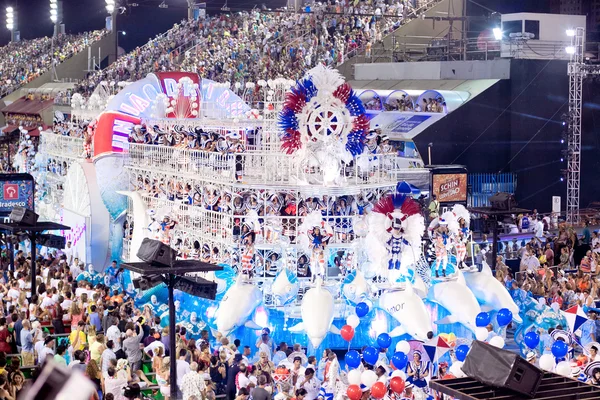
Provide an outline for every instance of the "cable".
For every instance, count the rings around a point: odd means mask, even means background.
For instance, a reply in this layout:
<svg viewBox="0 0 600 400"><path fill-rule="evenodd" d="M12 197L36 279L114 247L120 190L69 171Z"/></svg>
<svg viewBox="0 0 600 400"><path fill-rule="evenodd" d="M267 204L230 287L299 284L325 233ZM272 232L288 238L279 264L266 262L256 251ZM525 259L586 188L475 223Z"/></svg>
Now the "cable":
<svg viewBox="0 0 600 400"><path fill-rule="evenodd" d="M550 118L546 120L546 121L540 129L531 137L515 155L510 159L506 166L502 168L499 172L500 173L506 168L510 165L510 164L523 150L546 126L560 111L567 104L568 100L566 100L556 111Z"/></svg>
<svg viewBox="0 0 600 400"><path fill-rule="evenodd" d="M548 60L544 66L536 75L511 102L484 130L450 163L454 164L478 139L490 129L493 125L512 105L526 90L537 78L545 69L549 64L553 60Z"/></svg>

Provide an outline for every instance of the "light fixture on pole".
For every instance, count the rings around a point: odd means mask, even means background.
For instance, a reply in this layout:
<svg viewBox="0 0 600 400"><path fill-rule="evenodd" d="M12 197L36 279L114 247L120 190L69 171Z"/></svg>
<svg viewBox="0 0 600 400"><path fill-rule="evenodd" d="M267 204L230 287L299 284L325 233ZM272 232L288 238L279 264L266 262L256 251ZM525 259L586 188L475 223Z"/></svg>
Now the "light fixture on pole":
<svg viewBox="0 0 600 400"><path fill-rule="evenodd" d="M11 30L11 41L15 41L14 34L14 27L15 29L14 22L15 20L14 15L14 11L13 7L7 7L6 10L6 27L10 32Z"/></svg>
<svg viewBox="0 0 600 400"><path fill-rule="evenodd" d="M566 35L569 37L574 37L576 33L577 32L573 29L567 29L566 31Z"/></svg>
<svg viewBox="0 0 600 400"><path fill-rule="evenodd" d="M575 54L575 50L576 51L574 46L569 46L565 48L565 52L570 55L571 55Z"/></svg>
<svg viewBox="0 0 600 400"><path fill-rule="evenodd" d="M115 0L105 0L106 4L106 9L108 13L112 14L115 10Z"/></svg>
<svg viewBox="0 0 600 400"><path fill-rule="evenodd" d="M501 29L497 27L495 28L493 28L493 33L495 40L502 40L503 36L503 33Z"/></svg>
<svg viewBox="0 0 600 400"><path fill-rule="evenodd" d="M57 23L58 19L58 5L57 0L50 0L50 20L55 24Z"/></svg>

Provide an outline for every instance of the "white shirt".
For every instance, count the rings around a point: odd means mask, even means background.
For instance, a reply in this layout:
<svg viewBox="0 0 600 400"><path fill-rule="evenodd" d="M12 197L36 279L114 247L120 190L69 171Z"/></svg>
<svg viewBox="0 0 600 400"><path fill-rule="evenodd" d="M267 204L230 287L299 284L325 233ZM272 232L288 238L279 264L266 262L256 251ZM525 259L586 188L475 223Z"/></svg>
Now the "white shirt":
<svg viewBox="0 0 600 400"><path fill-rule="evenodd" d="M70 308L73 302L73 301L69 299L65 299L61 304L61 308L64 310L68 311Z"/></svg>
<svg viewBox="0 0 600 400"><path fill-rule="evenodd" d="M304 398L306 400L312 400L317 399L320 387L320 383L319 379L315 376L311 379L302 385L301 385L304 381L304 376L299 377L296 385L296 389L303 388L308 392Z"/></svg>
<svg viewBox="0 0 600 400"><path fill-rule="evenodd" d="M258 353L259 353L264 351L267 355L268 359L271 360L271 350L270 346L266 343L262 343L259 345L259 349Z"/></svg>
<svg viewBox="0 0 600 400"><path fill-rule="evenodd" d="M45 361L46 357L55 355L53 349L43 346L42 350L38 354L38 364L41 365Z"/></svg>
<svg viewBox="0 0 600 400"><path fill-rule="evenodd" d="M106 336L107 340L112 340L114 344L113 350L115 351L121 349L121 332L118 327L117 325L112 325L107 329Z"/></svg>
<svg viewBox="0 0 600 400"><path fill-rule="evenodd" d="M177 378L177 386L181 389L183 378L185 375L191 371L190 366L190 365L187 361L178 359L176 362Z"/></svg>
<svg viewBox="0 0 600 400"><path fill-rule="evenodd" d="M154 341L144 348L144 352L148 354L149 354L151 351L153 355L155 353L155 349L161 347L163 348L163 355L164 353L164 345L160 340L156 340Z"/></svg>

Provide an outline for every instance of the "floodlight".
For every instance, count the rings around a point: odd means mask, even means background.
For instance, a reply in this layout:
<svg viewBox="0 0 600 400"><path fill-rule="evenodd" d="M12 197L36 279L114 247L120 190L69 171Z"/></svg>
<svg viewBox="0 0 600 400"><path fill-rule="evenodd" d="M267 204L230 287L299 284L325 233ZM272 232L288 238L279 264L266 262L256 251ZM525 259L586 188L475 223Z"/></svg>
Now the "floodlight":
<svg viewBox="0 0 600 400"><path fill-rule="evenodd" d="M7 7L6 10L7 13L12 13L14 11L13 7Z"/></svg>
<svg viewBox="0 0 600 400"><path fill-rule="evenodd" d="M575 47L571 46L569 46L565 48L565 52L568 54L572 55L575 54Z"/></svg>
<svg viewBox="0 0 600 400"><path fill-rule="evenodd" d="M503 36L502 30L498 27L493 29L494 38L497 40L502 40Z"/></svg>
<svg viewBox="0 0 600 400"><path fill-rule="evenodd" d="M576 33L574 29L567 29L566 31L566 35L570 37L571 37L575 36L575 32Z"/></svg>

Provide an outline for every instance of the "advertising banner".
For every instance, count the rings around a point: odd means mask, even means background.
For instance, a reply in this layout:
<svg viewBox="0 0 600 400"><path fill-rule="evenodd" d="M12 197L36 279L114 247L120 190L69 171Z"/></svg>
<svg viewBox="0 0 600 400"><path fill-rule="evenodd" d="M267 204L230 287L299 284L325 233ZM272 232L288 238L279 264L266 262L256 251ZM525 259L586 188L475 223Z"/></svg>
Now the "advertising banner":
<svg viewBox="0 0 600 400"><path fill-rule="evenodd" d="M14 207L19 206L32 210L34 210L34 181L32 176L28 174L0 174L0 216L8 216Z"/></svg>
<svg viewBox="0 0 600 400"><path fill-rule="evenodd" d="M467 173L457 173L455 174L434 174L432 178L433 179L432 188L433 194L437 195L437 200L441 203L462 202L466 202L467 198Z"/></svg>

